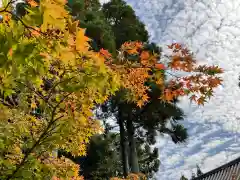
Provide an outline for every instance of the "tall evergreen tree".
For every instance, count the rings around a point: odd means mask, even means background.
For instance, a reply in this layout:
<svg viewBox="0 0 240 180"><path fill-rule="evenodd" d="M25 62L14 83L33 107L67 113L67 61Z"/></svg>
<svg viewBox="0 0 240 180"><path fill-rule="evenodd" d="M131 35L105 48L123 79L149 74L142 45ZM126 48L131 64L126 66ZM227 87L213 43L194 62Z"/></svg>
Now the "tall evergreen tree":
<svg viewBox="0 0 240 180"><path fill-rule="evenodd" d="M114 54L116 53L116 49L115 38L111 25L107 22L103 12L101 9L101 5L98 0L69 0L68 3L68 8L75 19L80 21L80 27L85 28L86 28L86 35L92 39L91 43L94 50L99 51L101 47L102 48L106 49L110 52Z"/></svg>
<svg viewBox="0 0 240 180"><path fill-rule="evenodd" d="M74 157L70 154L65 152L59 152L59 156L64 155L71 159L76 163L81 165L81 170L80 174L83 175L86 180L102 180L109 179L112 177L123 177L121 158L120 147L119 134L110 132L103 135L97 135L92 138L88 147L87 152L87 157ZM149 145L141 142L137 140L137 152L139 156L139 164L141 172L145 174L150 178L153 177L154 173L158 171L159 164L158 155L158 149L151 150Z"/></svg>
<svg viewBox="0 0 240 180"><path fill-rule="evenodd" d="M119 49L124 42L137 40L143 42L147 42L149 37L148 33L145 28L145 25L140 21L139 20L131 6L127 5L125 1L121 0L111 0L111 1L103 5L103 6L102 10L108 23L110 23L116 39L116 48Z"/></svg>
<svg viewBox="0 0 240 180"><path fill-rule="evenodd" d="M180 179L181 180L188 180L183 174Z"/></svg>
<svg viewBox="0 0 240 180"><path fill-rule="evenodd" d="M157 98L160 92L153 84L149 93L150 101L142 108L140 108L135 105L130 103L122 102L119 97L113 97L111 102L106 104L111 107L107 110L106 106L102 109L107 113L110 111L118 117L120 113L122 117L120 117L124 131L128 133L127 136L128 138L124 140L126 144L128 140L129 145L129 149L124 146L121 148L126 148L125 152L126 151L130 152L127 161L129 160L129 163L131 172L138 173L139 171L139 162L138 157L136 151L136 140L139 139L143 142L148 142L150 146L155 143L155 138L158 133L164 133L170 135L174 143L184 142L187 138L187 134L186 130L178 121L183 119L184 114L176 105L169 103L164 103ZM166 125L170 123L171 127L169 129Z"/></svg>

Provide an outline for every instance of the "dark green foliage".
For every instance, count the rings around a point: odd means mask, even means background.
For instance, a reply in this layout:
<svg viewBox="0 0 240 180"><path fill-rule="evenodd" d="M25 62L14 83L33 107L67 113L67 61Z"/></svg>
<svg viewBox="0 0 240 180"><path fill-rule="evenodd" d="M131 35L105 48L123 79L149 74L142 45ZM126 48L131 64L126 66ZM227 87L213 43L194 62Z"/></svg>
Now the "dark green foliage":
<svg viewBox="0 0 240 180"><path fill-rule="evenodd" d="M63 155L73 160L73 161L81 166L80 174L83 175L86 180L104 180L109 179L112 177L123 177L122 168L122 164L121 159L119 134L115 133L108 133L104 135L97 135L93 137L88 147L87 153L86 157L74 157L70 154L62 151L59 151L58 155L60 156ZM137 151L139 158L139 163L141 172L145 173L148 177L152 177L154 173L158 171L159 164L160 162L158 158L158 149L151 150L149 145L143 143L137 140Z"/></svg>
<svg viewBox="0 0 240 180"><path fill-rule="evenodd" d="M104 15L100 8L101 6L98 0L69 0L68 3L68 8L75 19L80 21L80 27L85 28L86 28L86 35L92 39L92 46L93 50L98 51L102 48L109 50L111 53L115 54L116 52L115 38L110 25L106 20Z"/></svg>
<svg viewBox="0 0 240 180"><path fill-rule="evenodd" d="M139 162L140 172L144 173L148 178L152 178L154 174L155 173L159 170L160 162L159 158L158 157L158 149L156 148L155 147L152 151L150 147L146 142L145 144L141 146L139 145L137 148L138 155L139 159Z"/></svg>
<svg viewBox="0 0 240 180"><path fill-rule="evenodd" d="M120 157L119 152L119 146L118 135L116 134L110 133L105 136L103 135L97 135L92 138L87 150L87 156L85 157L73 157L69 154L62 152L59 153L59 156L63 155L68 157L81 166L81 169L80 174L84 176L84 179L89 180L101 180L110 179L110 177L119 176L121 176L121 170L122 170Z"/></svg>
<svg viewBox="0 0 240 180"><path fill-rule="evenodd" d="M181 180L188 180L183 174L180 179Z"/></svg>
<svg viewBox="0 0 240 180"><path fill-rule="evenodd" d="M197 176L201 176L203 174L198 164L197 166Z"/></svg>
<svg viewBox="0 0 240 180"><path fill-rule="evenodd" d="M21 17L23 16L27 13L25 8L27 7L27 4L23 2L19 3L16 5L16 14L20 17Z"/></svg>
<svg viewBox="0 0 240 180"><path fill-rule="evenodd" d="M121 0L111 0L111 1L103 5L103 12L105 16L107 21L111 24L112 28L113 31L116 38L116 49L120 48L123 43L128 41L132 41L139 40L137 41L147 42L149 37L144 25L138 18L135 14L134 10L128 5L127 5L125 1Z"/></svg>

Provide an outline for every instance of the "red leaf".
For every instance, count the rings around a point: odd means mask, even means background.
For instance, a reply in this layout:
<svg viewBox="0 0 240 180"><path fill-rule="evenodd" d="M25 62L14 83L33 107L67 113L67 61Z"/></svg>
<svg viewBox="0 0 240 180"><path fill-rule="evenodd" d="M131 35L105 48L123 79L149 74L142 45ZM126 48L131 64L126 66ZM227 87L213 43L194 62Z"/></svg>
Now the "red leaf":
<svg viewBox="0 0 240 180"><path fill-rule="evenodd" d="M175 45L176 50L177 49L181 49L181 45L177 43Z"/></svg>
<svg viewBox="0 0 240 180"><path fill-rule="evenodd" d="M110 58L111 56L111 54L106 50L102 48L100 50L100 54L101 54L107 58Z"/></svg>
<svg viewBox="0 0 240 180"><path fill-rule="evenodd" d="M165 64L156 63L158 64L155 64L155 68L162 70L165 70L167 68L163 65Z"/></svg>
<svg viewBox="0 0 240 180"><path fill-rule="evenodd" d="M196 101L196 95L192 95L190 98L191 101Z"/></svg>

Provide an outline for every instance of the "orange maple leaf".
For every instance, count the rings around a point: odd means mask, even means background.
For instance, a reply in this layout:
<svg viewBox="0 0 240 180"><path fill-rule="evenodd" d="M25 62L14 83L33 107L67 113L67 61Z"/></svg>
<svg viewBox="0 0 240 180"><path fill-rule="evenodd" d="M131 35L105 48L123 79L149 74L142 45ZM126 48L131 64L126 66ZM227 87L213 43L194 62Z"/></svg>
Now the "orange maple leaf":
<svg viewBox="0 0 240 180"><path fill-rule="evenodd" d="M137 106L141 108L144 104L144 101L143 100L139 100L137 103Z"/></svg>
<svg viewBox="0 0 240 180"><path fill-rule="evenodd" d="M33 0L27 0L27 3L32 7L37 7L38 5L38 3Z"/></svg>
<svg viewBox="0 0 240 180"><path fill-rule="evenodd" d="M163 65L165 64L158 63L156 65L155 63L155 68L162 70L165 70L167 68Z"/></svg>
<svg viewBox="0 0 240 180"><path fill-rule="evenodd" d="M9 53L10 56L12 56L13 52L12 48L10 48Z"/></svg>
<svg viewBox="0 0 240 180"><path fill-rule="evenodd" d="M40 52L40 54L39 55L45 58L49 57L48 56L48 54L46 53Z"/></svg>
<svg viewBox="0 0 240 180"><path fill-rule="evenodd" d="M142 100L145 102L150 98L145 94L142 96Z"/></svg>
<svg viewBox="0 0 240 180"><path fill-rule="evenodd" d="M164 91L165 99L166 101L170 101L173 100L173 95L171 91L172 90L167 89Z"/></svg>
<svg viewBox="0 0 240 180"><path fill-rule="evenodd" d="M38 37L40 34L40 28L35 28L35 30L31 30L31 34L34 36Z"/></svg>
<svg viewBox="0 0 240 180"><path fill-rule="evenodd" d="M142 48L143 46L144 45L140 42L136 42L135 44L136 48Z"/></svg>
<svg viewBox="0 0 240 180"><path fill-rule="evenodd" d="M149 52L147 51L143 51L140 56L141 59L144 60L149 58L150 56Z"/></svg>
<svg viewBox="0 0 240 180"><path fill-rule="evenodd" d="M107 58L110 58L111 56L112 55L108 52L109 51L102 48L100 50L100 54Z"/></svg>
<svg viewBox="0 0 240 180"><path fill-rule="evenodd" d="M176 50L177 49L181 49L181 45L177 43L175 45Z"/></svg>
<svg viewBox="0 0 240 180"><path fill-rule="evenodd" d="M7 14L3 16L3 20L6 22L7 22L11 19L11 15L9 14Z"/></svg>
<svg viewBox="0 0 240 180"><path fill-rule="evenodd" d="M137 54L138 52L136 47L135 47L131 49L129 49L126 51L130 54Z"/></svg>

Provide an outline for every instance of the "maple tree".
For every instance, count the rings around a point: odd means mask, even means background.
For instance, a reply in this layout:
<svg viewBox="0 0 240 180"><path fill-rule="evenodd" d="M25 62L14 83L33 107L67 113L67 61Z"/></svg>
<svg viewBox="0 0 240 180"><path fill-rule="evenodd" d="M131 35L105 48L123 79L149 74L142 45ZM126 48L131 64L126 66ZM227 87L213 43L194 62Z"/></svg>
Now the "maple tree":
<svg viewBox="0 0 240 180"><path fill-rule="evenodd" d="M88 39L84 34L84 30L78 27L77 22L73 22L64 7L65 1L41 1L38 5L38 9L32 1L32 7L28 7L28 13L21 18L15 15L13 11L12 1L8 1L0 11L5 20L0 25L1 50L0 83L1 92L4 96L1 100L1 126L0 144L1 152L0 179L49 179L53 178L70 179L83 179L78 175L79 167L68 159L62 157L57 159L53 154L54 150L60 148L70 152L74 155L84 155L86 151L85 145L89 140L92 135L100 131L100 127L98 121L94 120L92 116L92 109L95 103L101 103L110 95L118 89L120 79L114 71L107 67L97 53L89 51L89 46ZM41 115L36 117L33 112L38 107L41 111ZM48 79L52 81L50 88L46 88L45 83ZM18 102L12 104L8 99L13 99ZM7 18L12 15L16 18ZM17 99L12 97L17 95Z"/></svg>
<svg viewBox="0 0 240 180"><path fill-rule="evenodd" d="M64 157L58 158L53 154L54 150L61 148L75 155L86 155L86 145L92 135L100 132L101 128L97 120L93 118L92 110L96 104L101 104L117 91L121 89L127 101L137 103L141 108L148 100L148 88L143 84L147 81L156 83L165 93L159 98L169 102L178 96L191 95L191 100L196 100L198 104L203 104L207 98L212 96L213 91L222 81L216 74L223 73L219 67L196 66L196 62L186 48L182 49L177 43L172 46L174 56L169 58L168 68L198 73L190 76L178 77L166 87L162 80L162 72L167 68L157 61L157 54L144 50L144 44L140 42L127 42L123 44L117 58L113 58L107 51L94 52L90 50L89 38L85 36L85 30L78 27L78 22L73 20L65 8L66 1L60 0L43 0L38 3L33 0L28 1L27 13L21 17L17 16L13 10L13 1L4 1L0 12L3 17L0 27L1 50L0 57L0 90L3 95L1 99L0 126L1 131L0 136L0 179L84 179L78 175L79 167L71 161ZM37 117L35 112L37 107L42 112ZM51 80L51 85L48 89L45 82Z"/></svg>

